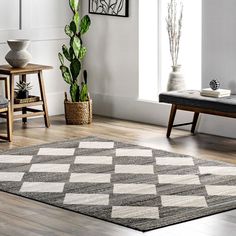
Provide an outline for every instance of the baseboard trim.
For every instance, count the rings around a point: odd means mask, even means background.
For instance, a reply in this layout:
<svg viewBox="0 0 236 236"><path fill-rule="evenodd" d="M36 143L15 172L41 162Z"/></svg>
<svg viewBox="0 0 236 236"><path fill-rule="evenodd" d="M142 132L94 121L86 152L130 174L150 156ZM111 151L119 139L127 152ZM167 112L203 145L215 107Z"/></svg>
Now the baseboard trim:
<svg viewBox="0 0 236 236"><path fill-rule="evenodd" d="M115 118L128 120L157 125L163 126L167 126L169 116L170 108L171 106L167 104L157 103L139 100L128 97L123 97L107 95L100 94L96 93L92 93L93 102L94 106L94 114ZM232 138L236 138L236 130L235 119L206 115L202 114L200 117L200 124L197 128L197 132ZM183 123L191 121L193 114L189 112L182 111L178 111L176 118L176 123ZM184 130L190 130L186 127L180 128Z"/></svg>

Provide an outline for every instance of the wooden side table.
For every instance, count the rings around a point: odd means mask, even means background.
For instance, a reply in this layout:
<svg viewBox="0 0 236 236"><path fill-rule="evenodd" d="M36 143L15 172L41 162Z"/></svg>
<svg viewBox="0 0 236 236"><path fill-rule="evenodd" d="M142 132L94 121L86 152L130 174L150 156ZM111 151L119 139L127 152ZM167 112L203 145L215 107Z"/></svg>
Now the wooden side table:
<svg viewBox="0 0 236 236"><path fill-rule="evenodd" d="M50 66L49 66L33 64L29 64L24 68L12 68L11 66L7 65L0 65L0 73L1 75L5 75L10 77L10 103L11 101L12 125L15 118L16 119L22 118L22 122L27 122L27 117L29 117L44 116L45 124L46 127L49 128L50 124L49 120L47 104L44 84L43 75L43 70L46 70L54 68ZM15 76L19 76L21 80L26 81L26 76L29 74L36 74L38 75L38 79L40 90L40 101L30 103L16 104L14 102L14 86ZM40 106L38 105L42 105L42 110L40 110L32 108L32 107L36 106ZM14 114L15 111L22 111L22 114Z"/></svg>

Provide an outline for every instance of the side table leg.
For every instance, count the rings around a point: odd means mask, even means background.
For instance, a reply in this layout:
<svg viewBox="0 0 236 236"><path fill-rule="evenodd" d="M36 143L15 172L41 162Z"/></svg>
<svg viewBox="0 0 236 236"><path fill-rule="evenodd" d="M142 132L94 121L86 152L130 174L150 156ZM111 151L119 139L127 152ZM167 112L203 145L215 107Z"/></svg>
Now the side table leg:
<svg viewBox="0 0 236 236"><path fill-rule="evenodd" d="M44 115L45 125L48 129L50 127L50 123L48 113L47 102L46 97L45 88L44 84L42 71L39 71L38 75L39 83L41 98L43 102L43 107Z"/></svg>
<svg viewBox="0 0 236 236"><path fill-rule="evenodd" d="M8 105L7 116L7 137L9 142L13 141L12 140L12 115L11 104ZM10 88L9 77L7 77L5 81L5 95L6 97L9 101L10 104L10 96L11 98L10 93Z"/></svg>
<svg viewBox="0 0 236 236"><path fill-rule="evenodd" d="M12 115L11 106L8 107L7 116L7 137L9 142L13 141L12 140L12 119L13 119Z"/></svg>
<svg viewBox="0 0 236 236"><path fill-rule="evenodd" d="M171 108L171 112L170 114L168 127L166 136L168 137L166 138L169 138L171 133L174 122L175 117L177 109L177 107L174 103Z"/></svg>
<svg viewBox="0 0 236 236"><path fill-rule="evenodd" d="M24 75L21 75L21 80L22 82L26 82L26 74L22 74ZM22 110L22 114L26 114L27 112L27 111L26 107L23 107ZM22 121L24 124L27 123L27 118L22 118Z"/></svg>
<svg viewBox="0 0 236 236"><path fill-rule="evenodd" d="M9 111L11 114L11 121L10 121L11 123L12 133L14 129L14 75L10 75L10 111Z"/></svg>

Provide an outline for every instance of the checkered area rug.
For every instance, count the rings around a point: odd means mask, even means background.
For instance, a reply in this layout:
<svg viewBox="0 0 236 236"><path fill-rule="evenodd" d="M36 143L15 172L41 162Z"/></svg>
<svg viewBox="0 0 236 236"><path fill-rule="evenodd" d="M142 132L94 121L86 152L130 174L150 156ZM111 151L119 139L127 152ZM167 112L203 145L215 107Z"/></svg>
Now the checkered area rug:
<svg viewBox="0 0 236 236"><path fill-rule="evenodd" d="M22 196L52 205L125 226L142 231L146 231L236 208L236 167L228 164L203 160L184 155L176 154L149 148L90 137L85 139L60 142L28 148L13 150L0 153L0 190Z"/></svg>

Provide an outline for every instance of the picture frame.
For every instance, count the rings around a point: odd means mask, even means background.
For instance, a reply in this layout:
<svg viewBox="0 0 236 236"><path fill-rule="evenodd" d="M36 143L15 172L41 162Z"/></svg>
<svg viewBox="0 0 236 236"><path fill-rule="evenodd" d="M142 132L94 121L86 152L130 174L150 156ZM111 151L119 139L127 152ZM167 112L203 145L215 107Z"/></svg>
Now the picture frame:
<svg viewBox="0 0 236 236"><path fill-rule="evenodd" d="M89 0L89 13L92 14L102 15L109 16L125 17L129 17L129 0Z"/></svg>

